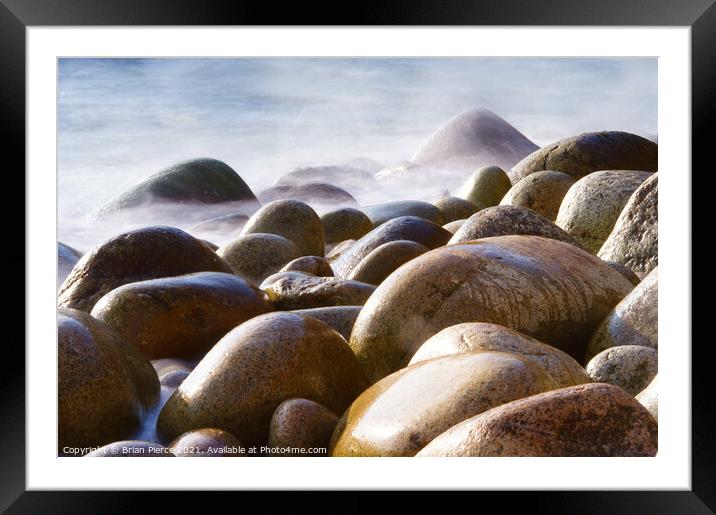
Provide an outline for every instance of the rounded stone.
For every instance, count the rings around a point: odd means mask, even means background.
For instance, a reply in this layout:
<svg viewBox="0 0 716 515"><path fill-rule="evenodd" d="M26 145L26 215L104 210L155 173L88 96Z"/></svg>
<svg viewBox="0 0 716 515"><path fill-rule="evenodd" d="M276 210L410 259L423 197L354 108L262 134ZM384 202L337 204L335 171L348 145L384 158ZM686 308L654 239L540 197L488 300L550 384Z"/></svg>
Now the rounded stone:
<svg viewBox="0 0 716 515"><path fill-rule="evenodd" d="M157 400L159 392L159 382L156 373L150 364L125 338L108 325L81 311L61 308L58 312L58 449L62 452L63 447L84 447L99 446L129 437L139 428L145 409Z"/></svg>
<svg viewBox="0 0 716 515"><path fill-rule="evenodd" d="M436 438L421 451L417 456L470 456L474 457L501 456L556 456L611 457L656 456L658 442L656 422L649 412L632 397L618 387L601 383L589 383L546 392L504 404L457 424Z"/></svg>
<svg viewBox="0 0 716 515"><path fill-rule="evenodd" d="M434 358L458 353L492 351L516 354L541 365L550 375L559 388L590 382L590 377L582 366L570 356L562 351L519 332L496 324L476 322L458 324L444 329L431 337L421 345L408 364L410 365Z"/></svg>
<svg viewBox="0 0 716 515"><path fill-rule="evenodd" d="M168 447L176 457L222 457L239 456L246 453L241 453L242 445L234 436L227 432L219 429L211 428L203 428L201 429L189 431L181 435L172 441Z"/></svg>
<svg viewBox="0 0 716 515"><path fill-rule="evenodd" d="M363 207L362 209L375 227L397 218L407 216L412 216L421 218L432 222L441 226L444 222L442 213L439 208L434 205L427 202L415 200L401 200L382 203Z"/></svg>
<svg viewBox="0 0 716 515"><path fill-rule="evenodd" d="M339 334L318 320L293 313L281 312L258 316L242 324L230 332L212 348L170 398L159 415L157 430L163 441L169 441L189 430L211 427L226 430L248 446L263 444L267 441L271 416L279 403L291 398L306 398L319 403L335 413L342 413L369 384L355 356Z"/></svg>
<svg viewBox="0 0 716 515"><path fill-rule="evenodd" d="M658 421L658 373L645 389L636 396L636 399L650 412L654 419Z"/></svg>
<svg viewBox="0 0 716 515"><path fill-rule="evenodd" d="M196 359L201 357L227 332L246 320L270 310L263 293L237 275L214 272L202 272L182 276L131 283L113 290L99 300L92 311L93 316L113 327L149 359L170 358Z"/></svg>
<svg viewBox="0 0 716 515"><path fill-rule="evenodd" d="M269 300L277 310L296 310L332 306L362 306L375 290L375 286L358 281L341 279L333 277L318 277L307 275L301 272L282 272L269 277L262 283L261 288L267 295Z"/></svg>
<svg viewBox="0 0 716 515"><path fill-rule="evenodd" d="M586 362L602 351L613 347L629 345L638 345L658 349L658 268L656 268L646 277L622 300L615 307L605 318L595 331L589 343L586 356Z"/></svg>
<svg viewBox="0 0 716 515"><path fill-rule="evenodd" d="M510 205L528 208L536 212L551 221L555 221L563 198L575 181L570 175L561 172L551 171L542 171L529 175L512 186L502 199L499 205Z"/></svg>
<svg viewBox="0 0 716 515"><path fill-rule="evenodd" d="M60 289L58 303L60 307L72 308L90 312L97 301L108 292L125 284L138 281L181 275L205 271L225 272L230 273L231 269L216 253L199 240L180 230L172 227L154 226L127 232L110 239L84 255L67 278Z"/></svg>
<svg viewBox="0 0 716 515"><path fill-rule="evenodd" d="M327 244L336 243L346 240L355 240L360 238L369 232L373 229L373 224L366 214L357 209L351 208L344 208L332 211L321 216L321 221L323 225L325 234L325 240Z"/></svg>
<svg viewBox="0 0 716 515"><path fill-rule="evenodd" d="M268 203L277 200L286 199L290 199L312 204L345 205L357 205L356 199L347 191L335 185L323 183L304 183L306 184L288 185L276 185L261 191L257 195L261 203Z"/></svg>
<svg viewBox="0 0 716 515"><path fill-rule="evenodd" d="M336 331L348 341L356 320L363 306L330 306L325 307L295 310L294 312L301 315L310 316L324 323Z"/></svg>
<svg viewBox="0 0 716 515"><path fill-rule="evenodd" d="M636 286L641 282L641 278L637 274L627 267L618 262L610 261L604 261L611 267L618 271L631 282Z"/></svg>
<svg viewBox="0 0 716 515"><path fill-rule="evenodd" d="M477 206L471 202L462 198L456 197L448 197L438 201L434 204L441 212L443 216L443 222L444 224L467 218L478 211Z"/></svg>
<svg viewBox="0 0 716 515"><path fill-rule="evenodd" d="M85 457L174 457L170 450L158 443L149 441L133 440L126 440L111 443L103 446L85 455Z"/></svg>
<svg viewBox="0 0 716 515"><path fill-rule="evenodd" d="M456 220L447 224L443 225L444 230L445 229L453 235L458 231L467 220L468 219L463 219L459 220Z"/></svg>
<svg viewBox="0 0 716 515"><path fill-rule="evenodd" d="M587 372L594 382L607 383L618 386L634 396L647 387L658 371L658 353L656 349L640 346L628 345L606 349L590 360L586 367Z"/></svg>
<svg viewBox="0 0 716 515"><path fill-rule="evenodd" d="M423 342L442 329L463 322L490 322L517 330L566 352L576 359L582 359L589 338L597 326L615 305L632 289L631 283L616 271L597 258L578 248L560 241L532 236L503 236L443 247L424 254L398 269L379 286L365 305L355 324L349 343L371 379L375 381L406 365Z"/></svg>
<svg viewBox="0 0 716 515"><path fill-rule="evenodd" d="M541 215L525 207L502 205L484 209L470 217L450 239L449 244L465 242L490 237L512 235L521 235L538 236L563 241L579 247L580 246L570 235Z"/></svg>
<svg viewBox="0 0 716 515"><path fill-rule="evenodd" d="M136 207L157 201L172 202L185 202L192 201L207 204L212 204L235 201L242 201L257 205L257 199L249 187L235 171L225 163L214 159L203 158L180 162L145 179L106 204L98 211L97 216L101 218L120 210Z"/></svg>
<svg viewBox="0 0 716 515"><path fill-rule="evenodd" d="M281 456L323 456L327 455L329 440L338 420L335 414L320 404L307 399L289 399L280 404L273 413L270 425L268 440L268 447L283 449L276 455ZM309 450L322 449L326 450L323 454L309 453Z"/></svg>
<svg viewBox="0 0 716 515"><path fill-rule="evenodd" d="M360 395L349 408L345 425L339 428L340 434L335 435L332 456L413 456L433 439L454 425L491 408L507 402L556 388L555 383L542 366L521 356L498 352L467 353L449 355L424 361L396 372L378 382Z"/></svg>
<svg viewBox="0 0 716 515"><path fill-rule="evenodd" d="M592 173L578 180L565 195L556 218L556 224L567 232L586 249L595 254L597 253L609 235L622 210L632 194L652 173L646 172L623 170L606 170ZM528 180L542 172L538 172L527 177L520 182Z"/></svg>
<svg viewBox="0 0 716 515"><path fill-rule="evenodd" d="M258 285L269 276L277 272L285 265L301 256L301 250L292 240L276 234L258 233L253 233L240 236L218 249L217 253L227 264L235 274L242 277L254 285Z"/></svg>
<svg viewBox="0 0 716 515"><path fill-rule="evenodd" d="M376 248L363 258L347 277L349 279L355 280L374 285L378 285L394 271L402 265L430 250L425 246L413 241L407 240L395 240L383 244Z"/></svg>
<svg viewBox="0 0 716 515"><path fill-rule="evenodd" d="M428 248L432 249L446 244L452 235L440 226L422 218L411 216L393 219L374 229L340 253L340 255L331 260L331 264L337 276L347 277L358 264L369 254L378 247L390 241L405 240L413 241L421 244Z"/></svg>
<svg viewBox="0 0 716 515"><path fill-rule="evenodd" d="M451 169L467 170L488 164L493 164L509 168L539 147L501 117L487 109L479 107L464 112L451 119L431 135L411 159L417 163Z"/></svg>
<svg viewBox="0 0 716 515"><path fill-rule="evenodd" d="M333 271L329 263L324 257L312 256L304 256L295 259L286 264L280 271L298 271L303 272L320 277L333 277L334 275Z"/></svg>
<svg viewBox="0 0 716 515"><path fill-rule="evenodd" d="M510 179L506 172L501 168L497 166L486 166L475 170L456 192L457 196L471 202L480 210L488 207L497 206L512 186Z"/></svg>
<svg viewBox="0 0 716 515"><path fill-rule="evenodd" d="M331 265L335 260L339 258L341 254L350 248L354 244L356 240L348 239L350 240L345 240L334 245L327 245L326 250L327 248L326 258Z"/></svg>
<svg viewBox="0 0 716 515"><path fill-rule="evenodd" d="M73 268L83 255L80 252L69 246L63 243L58 241L58 268L57 285L58 290L62 284L70 273Z"/></svg>
<svg viewBox="0 0 716 515"><path fill-rule="evenodd" d="M616 261L623 264L636 272L649 272L658 265L658 174L655 173L640 185L629 199L614 225L612 230L598 253L599 257L607 261Z"/></svg>
<svg viewBox="0 0 716 515"><path fill-rule="evenodd" d="M546 170L558 171L571 175L576 179L600 170L641 170L655 172L658 166L658 145L638 135L625 132L613 131L589 132L555 142L531 153L514 166L508 175L514 184L535 172Z"/></svg>
<svg viewBox="0 0 716 515"><path fill-rule="evenodd" d="M242 234L264 233L277 234L293 241L300 248L302 255L324 256L325 244L322 224L320 219L314 210L305 203L293 200L277 200L264 206L252 216L242 230Z"/></svg>

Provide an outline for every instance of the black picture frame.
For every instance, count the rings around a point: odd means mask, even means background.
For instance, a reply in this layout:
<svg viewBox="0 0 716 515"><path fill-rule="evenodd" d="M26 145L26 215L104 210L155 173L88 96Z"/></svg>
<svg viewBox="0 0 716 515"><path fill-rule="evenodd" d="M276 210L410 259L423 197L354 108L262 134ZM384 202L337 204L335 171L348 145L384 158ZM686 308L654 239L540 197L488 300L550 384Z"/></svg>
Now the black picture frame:
<svg viewBox="0 0 716 515"><path fill-rule="evenodd" d="M12 169L18 188L25 189L19 170L25 170L25 30L31 26L174 25L414 25L691 26L692 62L692 169L702 170L692 201L693 234L709 234L712 216L706 196L713 163L707 160L714 142L716 75L716 7L713 0L556 0L541 2L527 0L449 1L396 0L347 4L268 3L236 1L142 0L0 0L0 104L2 124L3 161L7 176ZM710 382L713 366L707 354L716 331L707 327L713 288L712 271L716 263L706 238L692 241L692 269L700 272L699 281L694 285L692 308L693 329L692 362L692 491L608 492L507 492L510 506L523 505L533 513L713 513L716 508L716 463L714 451L714 412ZM4 345L5 368L0 375L0 508L10 513L98 513L125 512L140 504L146 506L153 494L145 492L25 492L25 353L17 337ZM342 510L369 512L376 501L358 497L357 493L346 493ZM3 257L7 270L25 269L24 254L16 251L23 232ZM183 493L171 492L162 499L163 511L185 510L189 506ZM16 209L5 214L19 228ZM422 504L422 494L414 492L411 499ZM253 501L250 493L241 493L244 503ZM695 294L698 289L704 293L702 303ZM479 493L484 498L501 494ZM677 342L686 348L689 342Z"/></svg>

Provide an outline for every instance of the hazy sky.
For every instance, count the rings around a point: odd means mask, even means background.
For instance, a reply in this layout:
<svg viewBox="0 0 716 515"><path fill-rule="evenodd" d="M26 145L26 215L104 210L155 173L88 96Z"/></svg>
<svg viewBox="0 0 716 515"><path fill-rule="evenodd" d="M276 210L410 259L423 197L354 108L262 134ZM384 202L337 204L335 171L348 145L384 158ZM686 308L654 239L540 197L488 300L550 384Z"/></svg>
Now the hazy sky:
<svg viewBox="0 0 716 515"><path fill-rule="evenodd" d="M473 58L407 59L171 59L61 59L59 65L59 177L60 227L65 220L83 216L130 185L173 162L196 157L213 157L226 161L257 191L296 166L339 163L359 155L385 162L409 159L426 137L446 121L465 110L482 105L500 115L540 146L588 130L623 130L649 136L657 133L657 59L591 59Z"/></svg>

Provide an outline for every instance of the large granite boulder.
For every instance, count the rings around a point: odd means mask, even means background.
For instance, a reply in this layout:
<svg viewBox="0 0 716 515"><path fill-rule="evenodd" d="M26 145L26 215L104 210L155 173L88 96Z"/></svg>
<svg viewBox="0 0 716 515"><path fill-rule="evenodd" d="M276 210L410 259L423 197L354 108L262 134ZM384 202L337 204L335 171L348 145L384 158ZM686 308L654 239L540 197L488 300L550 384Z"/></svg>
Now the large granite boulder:
<svg viewBox="0 0 716 515"><path fill-rule="evenodd" d="M557 217L563 198L575 181L570 175L561 172L551 171L541 171L529 175L518 182L507 192L500 202L501 205L510 205L528 208L534 211L553 222Z"/></svg>

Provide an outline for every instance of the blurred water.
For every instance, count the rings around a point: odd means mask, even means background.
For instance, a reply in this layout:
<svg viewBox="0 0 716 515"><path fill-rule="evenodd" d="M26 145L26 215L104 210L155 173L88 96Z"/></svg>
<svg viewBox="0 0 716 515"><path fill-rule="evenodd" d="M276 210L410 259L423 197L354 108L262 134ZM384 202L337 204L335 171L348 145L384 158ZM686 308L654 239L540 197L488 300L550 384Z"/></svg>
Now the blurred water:
<svg viewBox="0 0 716 515"><path fill-rule="evenodd" d="M256 192L295 167L343 163L358 155L386 163L408 159L435 129L460 112L480 105L493 110L539 145L582 132L596 130L624 130L648 136L657 134L657 59L522 59L490 58L396 59L70 59L59 60L58 198L60 240L83 251L122 228L93 223L87 216L108 200L145 177L174 162L197 157L213 157L229 163ZM400 188L390 193L396 198L419 198L421 193Z"/></svg>

